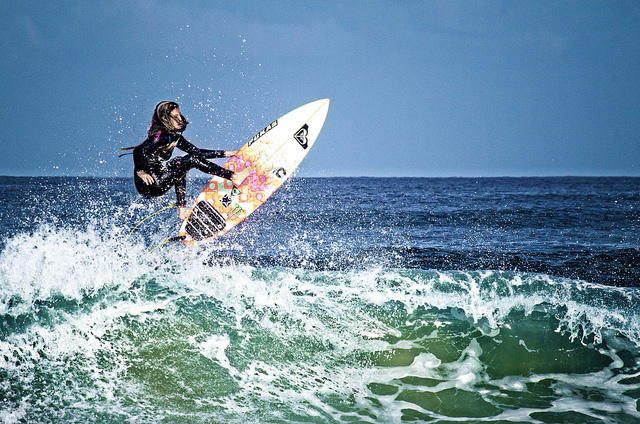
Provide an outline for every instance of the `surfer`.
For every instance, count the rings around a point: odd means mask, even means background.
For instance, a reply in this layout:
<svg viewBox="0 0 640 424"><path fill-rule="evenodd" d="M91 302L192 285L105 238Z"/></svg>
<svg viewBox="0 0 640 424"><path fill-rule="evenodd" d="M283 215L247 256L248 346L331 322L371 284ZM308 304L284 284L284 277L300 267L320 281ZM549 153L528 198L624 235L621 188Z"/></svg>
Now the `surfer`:
<svg viewBox="0 0 640 424"><path fill-rule="evenodd" d="M157 197L163 195L174 185L179 209L178 217L183 220L187 218L186 199L186 175L190 169L195 168L203 172L230 180L236 185L240 185L249 175L249 167L235 173L207 160L213 158L231 157L236 155L239 150L207 150L196 147L182 136L188 122L182 114L177 103L169 101L163 101L156 106L153 115L146 140L138 146L129 147L121 150L133 149L134 167L134 180L137 191L145 198ZM184 151L188 155L171 158L174 148Z"/></svg>

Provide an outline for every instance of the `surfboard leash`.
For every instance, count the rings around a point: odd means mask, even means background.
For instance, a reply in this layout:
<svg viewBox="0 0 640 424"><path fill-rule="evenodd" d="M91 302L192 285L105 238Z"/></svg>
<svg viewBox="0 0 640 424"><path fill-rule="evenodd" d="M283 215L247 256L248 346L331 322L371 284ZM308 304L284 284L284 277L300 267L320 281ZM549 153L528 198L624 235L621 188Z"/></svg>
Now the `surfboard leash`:
<svg viewBox="0 0 640 424"><path fill-rule="evenodd" d="M122 243L120 247L121 248L124 243L126 243L133 233L143 222L159 213L171 208L176 207L178 203L174 203L174 204L164 207L161 209L151 214L144 218L135 225L126 238Z"/></svg>
<svg viewBox="0 0 640 424"><path fill-rule="evenodd" d="M185 236L174 236L176 237L171 237L167 239L149 251L148 254L152 253L154 251L160 247L170 242L176 241L180 241L185 239Z"/></svg>

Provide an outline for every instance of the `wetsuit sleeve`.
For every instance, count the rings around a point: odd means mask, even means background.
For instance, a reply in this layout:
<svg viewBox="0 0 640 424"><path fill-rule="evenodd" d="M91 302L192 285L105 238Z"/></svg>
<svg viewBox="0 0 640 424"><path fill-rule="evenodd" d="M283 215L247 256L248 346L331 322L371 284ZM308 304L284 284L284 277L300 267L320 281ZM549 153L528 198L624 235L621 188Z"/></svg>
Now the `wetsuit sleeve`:
<svg viewBox="0 0 640 424"><path fill-rule="evenodd" d="M181 136L176 147L185 152L191 154L198 154L206 158L220 158L225 157L225 150L213 150L201 149L195 146L191 143Z"/></svg>

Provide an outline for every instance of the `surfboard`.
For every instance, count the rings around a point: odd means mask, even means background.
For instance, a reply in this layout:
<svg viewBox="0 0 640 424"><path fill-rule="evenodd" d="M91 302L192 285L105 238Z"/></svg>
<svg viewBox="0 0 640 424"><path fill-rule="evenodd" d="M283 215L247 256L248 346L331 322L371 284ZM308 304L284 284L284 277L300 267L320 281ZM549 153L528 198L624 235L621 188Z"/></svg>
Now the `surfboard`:
<svg viewBox="0 0 640 424"><path fill-rule="evenodd" d="M186 244L192 246L215 238L226 233L245 219L265 202L291 175L305 157L315 142L325 121L329 105L329 99L322 99L303 105L272 122L250 139L239 151L236 156L229 159L222 167L237 172L249 167L250 171L249 177L239 186L235 186L231 181L215 176L208 182L199 195L179 231L179 235Z"/></svg>

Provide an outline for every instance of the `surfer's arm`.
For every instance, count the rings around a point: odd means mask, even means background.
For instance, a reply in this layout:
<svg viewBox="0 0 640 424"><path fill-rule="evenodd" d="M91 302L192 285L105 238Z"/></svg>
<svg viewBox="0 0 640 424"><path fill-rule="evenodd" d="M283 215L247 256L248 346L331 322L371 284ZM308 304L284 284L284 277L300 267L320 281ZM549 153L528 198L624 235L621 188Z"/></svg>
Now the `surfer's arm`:
<svg viewBox="0 0 640 424"><path fill-rule="evenodd" d="M201 149L197 147L188 141L184 137L180 137L180 138L176 147L185 152L191 154L198 154L206 158L216 158L231 157L226 155L227 152L223 150L215 150Z"/></svg>

